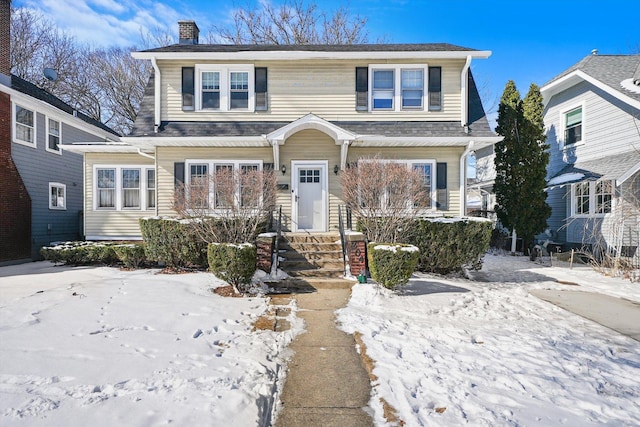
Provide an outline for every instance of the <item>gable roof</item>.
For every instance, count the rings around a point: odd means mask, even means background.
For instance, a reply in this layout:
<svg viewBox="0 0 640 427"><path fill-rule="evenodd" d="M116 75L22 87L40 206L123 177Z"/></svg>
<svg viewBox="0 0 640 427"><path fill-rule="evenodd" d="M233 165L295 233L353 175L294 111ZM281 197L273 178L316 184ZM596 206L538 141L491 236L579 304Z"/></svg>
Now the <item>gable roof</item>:
<svg viewBox="0 0 640 427"><path fill-rule="evenodd" d="M616 184L619 185L635 174L640 168L640 153L633 151L612 155L588 161L578 162L566 166L549 179L547 188L552 188L589 180L597 180L601 179L616 180Z"/></svg>
<svg viewBox="0 0 640 427"><path fill-rule="evenodd" d="M78 111L71 106L49 92L13 74L11 76L11 88L21 93L44 102L77 118L91 125L101 129L116 136L120 136L121 135L103 123L90 117L83 113Z"/></svg>
<svg viewBox="0 0 640 427"><path fill-rule="evenodd" d="M542 94L546 102L554 95L582 81L588 81L620 99L640 109L640 86L635 84L634 80L640 80L640 55L605 55L593 54L586 57L545 84L541 89Z"/></svg>

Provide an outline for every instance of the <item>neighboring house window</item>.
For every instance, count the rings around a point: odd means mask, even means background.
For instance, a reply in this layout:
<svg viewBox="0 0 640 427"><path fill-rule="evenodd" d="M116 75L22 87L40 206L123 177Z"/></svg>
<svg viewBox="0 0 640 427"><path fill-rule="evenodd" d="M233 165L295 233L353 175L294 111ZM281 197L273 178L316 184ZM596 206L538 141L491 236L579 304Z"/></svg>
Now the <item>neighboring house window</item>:
<svg viewBox="0 0 640 427"><path fill-rule="evenodd" d="M66 185L60 183L51 182L49 185L49 209L62 210L66 210Z"/></svg>
<svg viewBox="0 0 640 427"><path fill-rule="evenodd" d="M156 207L156 186L155 169L147 169L147 181L146 185L147 191L147 203L146 205L147 209L152 209Z"/></svg>
<svg viewBox="0 0 640 427"><path fill-rule="evenodd" d="M393 102L394 94L394 70L373 70L373 89L372 93L373 101L373 110L392 110L394 106Z"/></svg>
<svg viewBox="0 0 640 427"><path fill-rule="evenodd" d="M116 208L116 196L115 192L116 186L116 182L115 169L99 169L96 171L97 193L97 208Z"/></svg>
<svg viewBox="0 0 640 427"><path fill-rule="evenodd" d="M15 126L14 131L15 141L21 143L36 146L35 135L35 112L15 104Z"/></svg>
<svg viewBox="0 0 640 427"><path fill-rule="evenodd" d="M408 69L410 70L403 69L401 76L402 104L402 109L415 109L422 108L423 93L424 89L423 76L423 69Z"/></svg>
<svg viewBox="0 0 640 427"><path fill-rule="evenodd" d="M122 192L123 208L139 209L141 205L140 202L140 189L141 185L140 178L140 169L122 169Z"/></svg>
<svg viewBox="0 0 640 427"><path fill-rule="evenodd" d="M94 166L95 188L94 186L95 198L94 209L136 210L151 209L155 208L155 198L156 192L155 171L152 166Z"/></svg>
<svg viewBox="0 0 640 427"><path fill-rule="evenodd" d="M428 71L429 75L428 89L429 91L429 110L436 111L441 110L442 106L442 83L441 79L442 71L441 67L429 67Z"/></svg>
<svg viewBox="0 0 640 427"><path fill-rule="evenodd" d="M202 64L195 67L195 87L199 88L196 94L196 109L200 111L214 110L224 112L235 110L243 110L266 109L266 68L255 69L248 65L206 65ZM256 84L260 84L260 106L256 108ZM183 90L189 91L189 75L185 78L183 70ZM256 81L256 70L257 70L260 78Z"/></svg>
<svg viewBox="0 0 640 427"><path fill-rule="evenodd" d="M371 82L371 100L370 107L372 111L387 111L420 110L424 109L425 97L425 78L427 67L415 65L371 65L369 75Z"/></svg>
<svg viewBox="0 0 640 427"><path fill-rule="evenodd" d="M565 126L564 135L564 145L566 146L578 143L582 141L582 124L583 120L582 115L582 107L578 107L564 114L564 122Z"/></svg>
<svg viewBox="0 0 640 427"><path fill-rule="evenodd" d="M47 150L55 152L60 154L59 144L61 135L60 131L61 126L60 122L52 119L47 119L48 128L48 132Z"/></svg>
<svg viewBox="0 0 640 427"><path fill-rule="evenodd" d="M596 216L606 214L612 212L613 188L613 182L609 180L602 180L598 181L590 181L578 183L572 185L572 214L578 216Z"/></svg>
<svg viewBox="0 0 640 427"><path fill-rule="evenodd" d="M220 109L220 72L202 72L202 109L213 109L217 110Z"/></svg>
<svg viewBox="0 0 640 427"><path fill-rule="evenodd" d="M254 191L258 183L244 182L237 182L238 177L234 171L240 171L244 173L262 170L262 161L255 161L223 160L219 161L203 160L186 160L188 172L186 187L189 193L188 197L194 208L223 209L238 205L244 207L249 206L251 198L250 190ZM229 188L237 188L229 193Z"/></svg>

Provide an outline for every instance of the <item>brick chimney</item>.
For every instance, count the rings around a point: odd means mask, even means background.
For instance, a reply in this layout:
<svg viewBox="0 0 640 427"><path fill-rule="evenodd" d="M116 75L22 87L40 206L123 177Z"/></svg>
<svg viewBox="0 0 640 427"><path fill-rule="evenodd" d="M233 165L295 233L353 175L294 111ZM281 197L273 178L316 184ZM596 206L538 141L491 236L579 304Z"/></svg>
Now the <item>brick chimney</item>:
<svg viewBox="0 0 640 427"><path fill-rule="evenodd" d="M191 44L196 45L199 41L199 29L194 20L182 20L178 21L179 29L179 44Z"/></svg>
<svg viewBox="0 0 640 427"><path fill-rule="evenodd" d="M6 76L10 76L10 71L11 67L10 60L10 39L11 4L11 0L0 0L0 73Z"/></svg>

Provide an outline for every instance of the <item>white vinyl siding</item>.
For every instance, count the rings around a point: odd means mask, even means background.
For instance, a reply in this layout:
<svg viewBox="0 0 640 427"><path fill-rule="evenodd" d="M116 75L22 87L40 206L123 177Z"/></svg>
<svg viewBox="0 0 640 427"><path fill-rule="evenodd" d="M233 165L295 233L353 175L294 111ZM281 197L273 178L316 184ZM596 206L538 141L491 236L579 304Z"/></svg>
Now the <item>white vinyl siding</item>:
<svg viewBox="0 0 640 427"><path fill-rule="evenodd" d="M424 100L427 95L425 90L423 97L423 108L400 111L376 111L374 116L356 110L354 94L355 82L355 67L370 67L367 61L336 61L332 60L318 61L255 61L254 67L268 67L268 111L239 110L227 111L214 110L182 111L182 67L194 67L194 62L180 61L158 60L162 73L161 120L198 121L236 120L241 121L293 121L311 112L327 120L397 120L400 114L403 120L460 121L461 112L461 99L460 74L465 61L458 60L440 60L435 64L442 67L442 107L440 111L425 111ZM407 68L424 68L424 61L407 62ZM214 63L205 64L212 70L217 67ZM249 84L253 85L253 77L249 76ZM197 94L199 86L197 82L195 86ZM426 82L427 76L426 72L423 77ZM254 89L249 89L250 97Z"/></svg>

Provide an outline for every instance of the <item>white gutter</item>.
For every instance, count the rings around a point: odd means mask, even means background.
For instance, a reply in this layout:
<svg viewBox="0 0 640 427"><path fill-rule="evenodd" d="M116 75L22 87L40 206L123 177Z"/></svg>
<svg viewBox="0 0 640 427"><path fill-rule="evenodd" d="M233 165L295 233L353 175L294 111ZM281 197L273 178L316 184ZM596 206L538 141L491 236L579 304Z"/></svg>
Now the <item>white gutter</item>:
<svg viewBox="0 0 640 427"><path fill-rule="evenodd" d="M466 62L462 69L461 76L461 126L468 126L468 73L472 58L471 54L466 57Z"/></svg>
<svg viewBox="0 0 640 427"><path fill-rule="evenodd" d="M155 161L156 159L156 157L147 153L144 153L141 148L138 148L136 153L144 157L151 159Z"/></svg>
<svg viewBox="0 0 640 427"><path fill-rule="evenodd" d="M461 154L460 161L460 196L461 201L460 208L460 216L462 217L466 216L466 159L467 155L471 152L474 146L474 141L470 141L465 151Z"/></svg>
<svg viewBox="0 0 640 427"><path fill-rule="evenodd" d="M160 125L161 117L161 102L160 98L161 96L161 73L156 61L156 57L152 57L154 58L150 58L155 72L155 76L154 101L154 132L158 133L157 132Z"/></svg>

